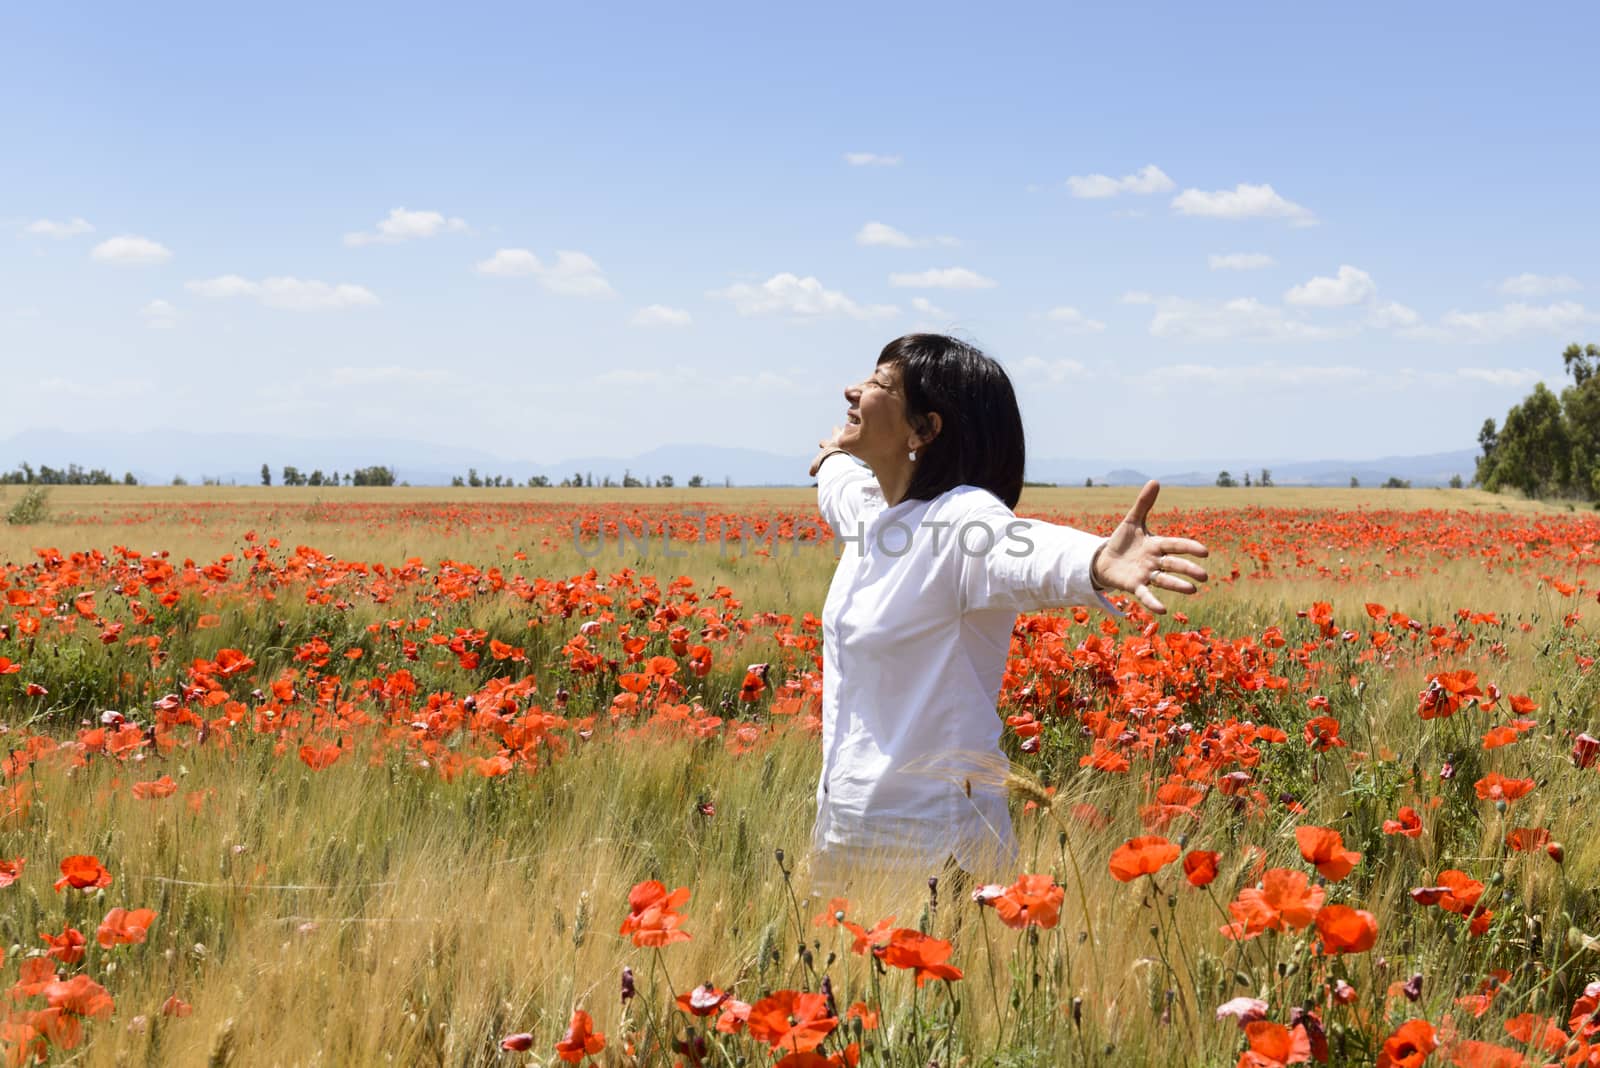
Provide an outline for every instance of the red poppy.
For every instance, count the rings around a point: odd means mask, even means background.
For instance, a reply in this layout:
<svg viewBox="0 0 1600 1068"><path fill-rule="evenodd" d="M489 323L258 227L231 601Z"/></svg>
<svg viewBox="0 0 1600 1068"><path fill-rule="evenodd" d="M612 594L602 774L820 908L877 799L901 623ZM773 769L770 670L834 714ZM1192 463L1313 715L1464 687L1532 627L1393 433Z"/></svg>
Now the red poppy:
<svg viewBox="0 0 1600 1068"><path fill-rule="evenodd" d="M1362 853L1344 850L1341 835L1336 829L1304 825L1296 828L1296 839L1303 857L1309 863L1315 866L1319 873L1331 881L1341 881L1361 859Z"/></svg>
<svg viewBox="0 0 1600 1068"><path fill-rule="evenodd" d="M821 926L838 927L843 921L843 916L849 911L850 903L848 899L841 897L835 897L830 899L825 909L813 918L813 926Z"/></svg>
<svg viewBox="0 0 1600 1068"><path fill-rule="evenodd" d="M931 937L913 929L900 928L893 931L887 944L874 950L875 955L887 965L904 969L914 969L916 985L920 987L929 977L950 981L959 980L963 977L960 970L945 963L953 950L952 943Z"/></svg>
<svg viewBox="0 0 1600 1068"><path fill-rule="evenodd" d="M870 930L850 921L845 921L842 925L856 937L850 949L853 954L864 955L867 951L887 944L892 934L892 927L895 917L892 915L880 921Z"/></svg>
<svg viewBox="0 0 1600 1068"><path fill-rule="evenodd" d="M1524 1045L1531 1046L1549 1053L1556 1053L1565 1048L1569 1037L1558 1025L1557 1018L1545 1017L1535 1013L1524 1013L1505 1021L1504 1026L1509 1035Z"/></svg>
<svg viewBox="0 0 1600 1068"><path fill-rule="evenodd" d="M1402 1025L1385 1040L1378 1058L1377 1068L1420 1068L1428 1057L1438 1046L1435 1030L1432 1024L1424 1020L1411 1020Z"/></svg>
<svg viewBox="0 0 1600 1068"><path fill-rule="evenodd" d="M1504 801L1510 802L1522 797L1531 791L1536 785L1534 779L1509 779L1496 772L1491 772L1476 782L1475 786L1478 797L1483 800Z"/></svg>
<svg viewBox="0 0 1600 1068"><path fill-rule="evenodd" d="M716 989L712 983L708 982L676 998L676 1003L681 1011L697 1016L706 1016L718 1010L730 996L727 992Z"/></svg>
<svg viewBox="0 0 1600 1068"><path fill-rule="evenodd" d="M1396 835L1402 835L1414 839L1420 837L1423 827L1420 816L1413 806L1402 806L1397 815L1397 819L1383 821L1382 829L1385 834Z"/></svg>
<svg viewBox="0 0 1600 1068"><path fill-rule="evenodd" d="M1549 832L1542 828L1514 828L1506 834L1506 846L1516 852L1531 852L1545 847L1550 842L1551 836Z"/></svg>
<svg viewBox="0 0 1600 1068"><path fill-rule="evenodd" d="M125 910L119 906L110 910L97 929L97 941L102 948L108 948L120 944L136 944L144 942L150 925L156 918L157 913L149 909Z"/></svg>
<svg viewBox="0 0 1600 1068"><path fill-rule="evenodd" d="M1292 1031L1280 1024L1264 1020L1256 1020L1245 1025L1244 1030L1250 1046L1241 1056L1237 1068L1283 1068L1290 1064L1309 1062L1312 1058L1309 1038L1303 1026L1298 1026Z"/></svg>
<svg viewBox="0 0 1600 1068"><path fill-rule="evenodd" d="M83 933L67 925L59 936L41 932L40 937L47 945L46 956L67 964L73 964L82 961L85 954L86 939Z"/></svg>
<svg viewBox="0 0 1600 1068"><path fill-rule="evenodd" d="M572 1014L569 1026L562 1039L555 1043L555 1049L559 1058L569 1063L579 1063L587 1055L597 1054L605 1048L605 1034L593 1032L593 1021L588 1013L580 1009L575 1009Z"/></svg>
<svg viewBox="0 0 1600 1068"><path fill-rule="evenodd" d="M1130 839L1112 853L1108 864L1111 874L1120 881L1130 882L1142 875L1152 875L1166 865L1178 859L1182 850L1163 836L1143 836Z"/></svg>
<svg viewBox="0 0 1600 1068"><path fill-rule="evenodd" d="M1449 1051L1452 1064L1459 1068L1525 1068L1528 1062L1522 1053L1496 1044L1474 1040L1462 1040L1454 1044Z"/></svg>
<svg viewBox="0 0 1600 1068"><path fill-rule="evenodd" d="M675 910L689 900L690 894L688 887L680 887L670 893L660 881L648 880L635 885L629 893L630 914L623 922L620 933L631 935L635 946L657 947L690 940L690 933L677 929L686 918Z"/></svg>
<svg viewBox="0 0 1600 1068"><path fill-rule="evenodd" d="M1227 908L1234 919L1222 932L1235 940L1252 938L1267 930L1302 929L1310 925L1325 899L1325 891L1319 886L1311 886L1307 875L1303 872L1282 868L1273 868L1263 874L1261 887L1243 888Z"/></svg>
<svg viewBox="0 0 1600 1068"><path fill-rule="evenodd" d="M111 1015L114 1010L114 1002L104 987L90 979L87 975L78 974L65 981L51 982L42 992L49 1005L80 1017L91 1018Z"/></svg>
<svg viewBox="0 0 1600 1068"><path fill-rule="evenodd" d="M1340 904L1326 906L1319 910L1315 919L1315 925L1323 940L1324 952L1331 954L1358 953L1370 950L1375 943L1378 932L1377 920L1372 913Z"/></svg>
<svg viewBox="0 0 1600 1068"><path fill-rule="evenodd" d="M836 1028L839 1020L827 1014L827 998L822 994L783 990L750 1005L747 1021L750 1036L768 1044L772 1049L799 1052L814 1050Z"/></svg>
<svg viewBox="0 0 1600 1068"><path fill-rule="evenodd" d="M1192 850L1183 857L1183 867L1187 881L1195 887L1205 887L1215 880L1220 854L1216 852L1199 850Z"/></svg>
<svg viewBox="0 0 1600 1068"><path fill-rule="evenodd" d="M1344 747L1348 744L1340 737L1340 723L1333 716L1319 715L1307 721L1303 731L1305 741L1314 751L1323 752L1335 747Z"/></svg>
<svg viewBox="0 0 1600 1068"><path fill-rule="evenodd" d="M307 743L301 746L299 750L300 759L313 771L323 770L337 761L342 754L342 748L337 745L325 745L319 746Z"/></svg>
<svg viewBox="0 0 1600 1068"><path fill-rule="evenodd" d="M0 860L0 888L11 886L21 874L26 864L26 858L20 856L10 861Z"/></svg>
<svg viewBox="0 0 1600 1068"><path fill-rule="evenodd" d="M162 799L170 797L177 791L177 784L170 776L164 775L158 779L134 783L131 789L134 797L141 800L152 799Z"/></svg>
<svg viewBox="0 0 1600 1068"><path fill-rule="evenodd" d="M60 866L63 877L54 884L57 892L69 886L75 889L91 889L110 886L112 882L112 874L104 868L98 858L92 855L72 855L62 860Z"/></svg>
<svg viewBox="0 0 1600 1068"><path fill-rule="evenodd" d="M1057 926L1061 906L1064 899L1064 890L1048 875L1023 875L991 902L1000 920L1009 927L1019 929L1034 926L1048 929Z"/></svg>

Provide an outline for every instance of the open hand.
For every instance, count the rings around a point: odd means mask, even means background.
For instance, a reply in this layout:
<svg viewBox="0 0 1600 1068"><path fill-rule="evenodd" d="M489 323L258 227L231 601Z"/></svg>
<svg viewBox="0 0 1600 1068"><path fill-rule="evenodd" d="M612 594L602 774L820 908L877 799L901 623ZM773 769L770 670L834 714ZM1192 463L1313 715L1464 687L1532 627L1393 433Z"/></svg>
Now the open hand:
<svg viewBox="0 0 1600 1068"><path fill-rule="evenodd" d="M1167 609L1152 591L1158 589L1189 595L1199 592L1196 583L1208 581L1207 573L1202 567L1184 556L1206 557L1209 553L1205 545L1192 539L1154 536L1148 529L1147 520L1159 492L1159 484L1152 480L1144 486L1127 515L1097 554L1093 566L1094 578L1100 586L1130 592L1147 609L1155 613L1165 613Z"/></svg>

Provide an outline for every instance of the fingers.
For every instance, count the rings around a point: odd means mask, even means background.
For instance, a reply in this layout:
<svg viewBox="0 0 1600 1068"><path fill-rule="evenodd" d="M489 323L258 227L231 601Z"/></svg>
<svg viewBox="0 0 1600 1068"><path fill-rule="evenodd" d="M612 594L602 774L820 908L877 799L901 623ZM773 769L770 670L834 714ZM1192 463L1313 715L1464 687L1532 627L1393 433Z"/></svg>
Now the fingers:
<svg viewBox="0 0 1600 1068"><path fill-rule="evenodd" d="M1198 587L1192 583L1168 570L1156 571L1147 582L1147 586L1163 589L1186 595L1192 595L1198 592Z"/></svg>
<svg viewBox="0 0 1600 1068"><path fill-rule="evenodd" d="M1158 540L1157 547L1161 553L1179 554L1191 556L1205 557L1209 555L1209 551L1203 543L1188 538L1172 537L1165 537Z"/></svg>
<svg viewBox="0 0 1600 1068"><path fill-rule="evenodd" d="M1151 592L1148 585L1140 584L1133 592L1136 599L1148 610L1156 614L1165 614L1168 610Z"/></svg>
<svg viewBox="0 0 1600 1068"><path fill-rule="evenodd" d="M1178 556L1161 556L1157 562L1157 567L1163 572L1171 574L1179 574L1199 582L1204 582L1208 580L1208 575L1204 568L1193 562Z"/></svg>
<svg viewBox="0 0 1600 1068"><path fill-rule="evenodd" d="M1148 516L1155 503L1160 487L1158 482L1151 480L1144 485L1124 521L1145 530Z"/></svg>

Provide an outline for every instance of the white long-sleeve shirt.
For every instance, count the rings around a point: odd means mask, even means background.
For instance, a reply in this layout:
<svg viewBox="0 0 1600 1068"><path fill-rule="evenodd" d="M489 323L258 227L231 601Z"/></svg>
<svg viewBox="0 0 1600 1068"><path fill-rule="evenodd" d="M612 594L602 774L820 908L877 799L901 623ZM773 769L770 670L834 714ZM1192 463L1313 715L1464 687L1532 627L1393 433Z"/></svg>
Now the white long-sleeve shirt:
<svg viewBox="0 0 1600 1068"><path fill-rule="evenodd" d="M1089 572L1094 552L1107 539L1068 527L1018 517L988 490L962 485L929 500L905 500L888 507L871 471L842 455L826 458L818 472L818 507L843 547L824 605L822 765L813 838L816 874L837 889L841 873L860 866L912 875L937 875L948 857L982 878L1000 878L1015 861L1017 850L1001 780L1008 765L998 745L1002 728L996 706L1017 613L1081 604L1099 604L1117 611L1094 590Z"/></svg>

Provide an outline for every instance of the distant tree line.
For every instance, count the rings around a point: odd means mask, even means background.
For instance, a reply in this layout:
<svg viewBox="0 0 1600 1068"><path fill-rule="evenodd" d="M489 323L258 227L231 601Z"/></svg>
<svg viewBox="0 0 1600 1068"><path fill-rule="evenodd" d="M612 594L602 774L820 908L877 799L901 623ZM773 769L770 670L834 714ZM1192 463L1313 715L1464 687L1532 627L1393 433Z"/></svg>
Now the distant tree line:
<svg viewBox="0 0 1600 1068"><path fill-rule="evenodd" d="M1482 453L1477 463L1476 482L1492 492L1515 488L1530 497L1568 497L1591 501L1600 500L1600 373L1600 344L1569 344L1562 355L1566 371L1573 381L1557 395L1540 381L1521 403L1511 408L1499 428L1491 417L1484 422L1478 438Z"/></svg>
<svg viewBox="0 0 1600 1068"><path fill-rule="evenodd" d="M670 474L653 479L648 476L641 479L626 469L620 483L605 474L598 484L601 488L672 488L676 486L675 480ZM455 487L516 487L520 484L512 477L480 475L475 468L469 468L466 476L452 476L451 485ZM554 484L562 488L596 487L592 472L579 472ZM528 487L548 487L552 485L549 476L537 475L528 478L522 485ZM695 474L685 484L691 488L701 488L707 484L703 476Z"/></svg>
<svg viewBox="0 0 1600 1068"><path fill-rule="evenodd" d="M1247 471L1242 474L1242 484L1245 488L1257 485L1264 487L1270 487L1274 486L1270 469L1262 468L1258 479L1253 483L1251 474ZM1223 470L1219 474L1214 485L1223 488L1232 488L1242 485L1229 471Z"/></svg>
<svg viewBox="0 0 1600 1068"><path fill-rule="evenodd" d="M37 472L29 463L22 463L12 471L0 473L0 484L19 485L138 485L137 480L131 472L127 473L118 481L108 471L98 468L86 470L76 464L70 464L64 469L54 468L48 465L41 465Z"/></svg>
<svg viewBox="0 0 1600 1068"><path fill-rule="evenodd" d="M336 469L326 476L319 468L303 474L297 467L285 465L281 471L282 484L286 486L310 486L314 487L347 485L352 486L392 486L396 484L396 475L393 467L383 466L362 467L342 475ZM272 475L269 465L263 463L260 474L262 486L272 486Z"/></svg>

